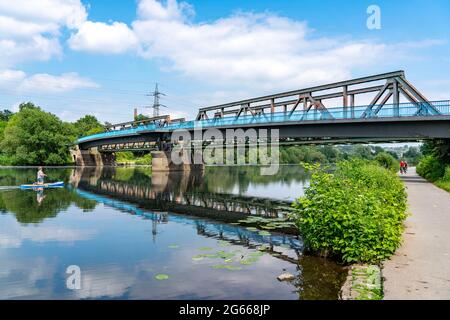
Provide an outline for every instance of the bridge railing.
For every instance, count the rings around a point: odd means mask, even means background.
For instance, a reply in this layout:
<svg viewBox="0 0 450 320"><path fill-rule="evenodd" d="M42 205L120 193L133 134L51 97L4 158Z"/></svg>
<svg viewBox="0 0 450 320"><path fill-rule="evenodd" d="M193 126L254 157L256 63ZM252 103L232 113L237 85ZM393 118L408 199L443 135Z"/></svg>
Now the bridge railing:
<svg viewBox="0 0 450 320"><path fill-rule="evenodd" d="M221 127L245 125L282 123L297 122L309 122L329 120L329 121L342 120L357 120L364 121L375 118L393 118L416 117L420 116L425 117L437 116L429 110L431 105L442 115L450 115L450 100L444 100L438 101L418 103L401 103L397 105L387 105L374 106L370 110L365 106L329 108L327 112L322 112L319 110L310 110L308 111L300 110L292 112L262 113L256 116L252 115L236 117L228 117L171 123L161 127L155 124L140 125L134 128L106 132L80 138L78 144L86 141L126 135L137 135L143 132L154 131L171 131L179 129L189 129L215 127Z"/></svg>

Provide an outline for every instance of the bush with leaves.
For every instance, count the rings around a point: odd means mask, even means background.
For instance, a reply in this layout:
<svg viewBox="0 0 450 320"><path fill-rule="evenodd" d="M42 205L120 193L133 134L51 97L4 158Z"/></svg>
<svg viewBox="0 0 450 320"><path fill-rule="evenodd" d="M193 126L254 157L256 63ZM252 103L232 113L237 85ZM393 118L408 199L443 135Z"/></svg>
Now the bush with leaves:
<svg viewBox="0 0 450 320"><path fill-rule="evenodd" d="M444 176L445 168L444 164L434 155L428 155L421 159L420 163L417 165L416 170L418 174L428 180L433 182Z"/></svg>
<svg viewBox="0 0 450 320"><path fill-rule="evenodd" d="M347 263L365 262L374 263L381 261L391 256L400 245L403 228L403 222L406 217L406 193L403 184L395 173L380 166L375 163L361 160L352 160L339 162L335 171L331 174L318 165L303 165L312 172L310 187L305 191L305 195L297 200L294 204L294 216L306 245L311 250L323 256L333 256Z"/></svg>
<svg viewBox="0 0 450 320"><path fill-rule="evenodd" d="M381 152L376 155L375 160L380 165L385 168L390 170L396 172L399 170L399 164L397 160L390 154L386 152Z"/></svg>

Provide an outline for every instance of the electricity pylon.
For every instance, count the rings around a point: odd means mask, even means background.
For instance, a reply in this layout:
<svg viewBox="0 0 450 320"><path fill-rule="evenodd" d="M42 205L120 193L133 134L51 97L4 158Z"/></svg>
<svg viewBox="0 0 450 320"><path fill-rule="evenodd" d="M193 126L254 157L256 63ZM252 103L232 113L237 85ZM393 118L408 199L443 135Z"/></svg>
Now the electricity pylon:
<svg viewBox="0 0 450 320"><path fill-rule="evenodd" d="M158 87L158 83L156 83L155 90L156 91L152 92L146 96L153 96L154 98L153 106L149 107L152 108L153 108L153 117L158 117L160 114L160 107L164 107L166 108L168 107L160 103L160 96L166 96L164 93L160 92L159 91Z"/></svg>

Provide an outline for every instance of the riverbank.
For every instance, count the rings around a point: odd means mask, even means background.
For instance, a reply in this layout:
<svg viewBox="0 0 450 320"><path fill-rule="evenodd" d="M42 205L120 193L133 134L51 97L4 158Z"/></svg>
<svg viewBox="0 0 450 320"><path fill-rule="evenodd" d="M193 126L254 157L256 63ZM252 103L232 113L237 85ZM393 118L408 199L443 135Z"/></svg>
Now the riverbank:
<svg viewBox="0 0 450 320"><path fill-rule="evenodd" d="M407 187L409 210L410 215L406 221L406 227L403 238L403 243L392 258L383 263L384 291L384 299L390 300L401 299L450 299L450 235L448 231L450 227L450 194L422 178L416 173L415 168L410 168L409 173L401 177Z"/></svg>

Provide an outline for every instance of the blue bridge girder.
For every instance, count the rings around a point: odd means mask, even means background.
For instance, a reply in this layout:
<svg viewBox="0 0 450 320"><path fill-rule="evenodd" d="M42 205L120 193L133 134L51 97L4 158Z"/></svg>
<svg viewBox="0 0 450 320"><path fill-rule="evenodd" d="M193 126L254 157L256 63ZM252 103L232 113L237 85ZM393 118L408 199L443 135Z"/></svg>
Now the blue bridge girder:
<svg viewBox="0 0 450 320"><path fill-rule="evenodd" d="M450 100L430 101L406 80L403 70L298 90L204 108L200 108L196 120L188 121L182 119L170 120L170 116L162 116L142 121L123 123L111 126L106 132L80 138L76 143L83 149L108 145L145 144L169 141L172 133L177 130L186 130L192 134L196 130L217 129L224 132L228 129L278 129L280 139L308 139L323 140L335 139L348 140L361 139L369 141L376 139L396 140L397 139L414 141L435 138L450 138ZM376 94L368 105L355 106L355 97L360 95L374 93ZM342 98L341 107L327 107L325 101ZM409 101L400 103L400 96Z"/></svg>

